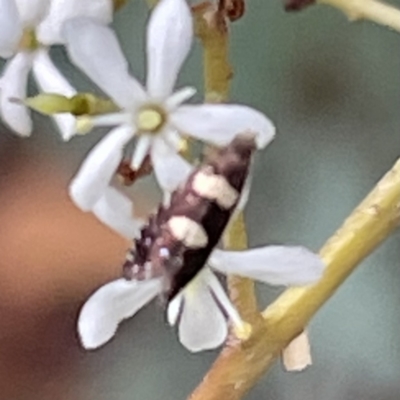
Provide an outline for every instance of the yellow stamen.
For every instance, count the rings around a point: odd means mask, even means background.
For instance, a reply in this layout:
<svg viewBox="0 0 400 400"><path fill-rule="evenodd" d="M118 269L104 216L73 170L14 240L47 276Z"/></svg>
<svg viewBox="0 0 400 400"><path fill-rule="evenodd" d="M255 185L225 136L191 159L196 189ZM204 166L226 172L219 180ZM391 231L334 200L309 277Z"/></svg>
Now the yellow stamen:
<svg viewBox="0 0 400 400"><path fill-rule="evenodd" d="M190 148L189 141L187 138L181 138L179 145L178 152L185 157L188 157L189 152Z"/></svg>
<svg viewBox="0 0 400 400"><path fill-rule="evenodd" d="M81 116L76 119L76 130L78 134L83 135L87 134L88 133L93 129L93 125L92 118L88 116Z"/></svg>
<svg viewBox="0 0 400 400"><path fill-rule="evenodd" d="M233 328L233 331L235 335L239 340L244 341L248 340L250 337L252 333L252 327L249 323L242 321L243 322L239 325L235 324Z"/></svg>
<svg viewBox="0 0 400 400"><path fill-rule="evenodd" d="M138 127L140 131L149 132L155 132L159 130L165 121L164 116L161 111L153 108L145 108L139 112L138 117Z"/></svg>
<svg viewBox="0 0 400 400"><path fill-rule="evenodd" d="M20 41L18 46L20 50L30 50L32 51L38 49L40 45L39 41L38 41L34 30L32 29L25 29L23 33Z"/></svg>

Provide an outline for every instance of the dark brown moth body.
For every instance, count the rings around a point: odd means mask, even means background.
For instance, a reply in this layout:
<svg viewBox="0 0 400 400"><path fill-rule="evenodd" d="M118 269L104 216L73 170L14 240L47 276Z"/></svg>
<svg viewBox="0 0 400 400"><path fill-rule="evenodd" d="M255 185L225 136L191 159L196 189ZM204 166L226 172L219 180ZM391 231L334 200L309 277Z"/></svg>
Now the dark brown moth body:
<svg viewBox="0 0 400 400"><path fill-rule="evenodd" d="M156 214L150 218L149 223L142 229L140 238L135 240L133 248L129 251L124 267L124 276L128 279L142 280L157 277L164 277L166 299L171 300L204 266L212 251L216 247L240 199L249 170L253 153L256 147L253 135L247 134L236 138L226 147L216 150L208 157L208 161L193 171L186 182L179 187L172 195L168 206L160 206Z"/></svg>

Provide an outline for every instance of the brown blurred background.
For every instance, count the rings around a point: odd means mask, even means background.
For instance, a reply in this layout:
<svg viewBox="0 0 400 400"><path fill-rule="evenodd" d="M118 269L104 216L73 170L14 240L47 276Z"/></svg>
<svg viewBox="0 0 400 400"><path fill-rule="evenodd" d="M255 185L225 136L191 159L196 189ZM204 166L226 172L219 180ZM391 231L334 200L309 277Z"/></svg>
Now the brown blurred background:
<svg viewBox="0 0 400 400"><path fill-rule="evenodd" d="M65 398L64 393L80 375L75 366L78 359L84 355L79 348L75 328L75 321L79 305L97 285L116 276L127 244L91 216L83 213L73 206L67 195L68 177L61 169L56 156L43 158L31 151L30 140L8 137L2 142L0 180L0 249L0 383L2 399L44 399ZM2 129L1 135L11 136Z"/></svg>

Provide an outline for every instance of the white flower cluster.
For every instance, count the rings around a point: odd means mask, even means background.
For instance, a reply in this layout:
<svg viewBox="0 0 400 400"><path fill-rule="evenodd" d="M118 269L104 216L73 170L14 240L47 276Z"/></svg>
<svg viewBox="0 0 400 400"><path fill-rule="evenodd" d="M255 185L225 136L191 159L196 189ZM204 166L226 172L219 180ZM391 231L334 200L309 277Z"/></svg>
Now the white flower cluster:
<svg viewBox="0 0 400 400"><path fill-rule="evenodd" d="M79 16L87 16L104 23L109 23L112 19L112 0L98 0L94 2L75 0L0 0L0 58L9 59L0 78L0 111L2 119L13 131L22 136L30 136L32 129L32 123L29 110L22 104L14 100L26 99L27 84L29 72L32 70L36 83L41 91L61 94L67 96L73 96L77 92L58 70L51 60L48 53L50 46L64 43L61 33L61 29L65 21L71 18ZM67 140L75 133L75 120L71 115L65 114L53 116L63 138Z"/></svg>
<svg viewBox="0 0 400 400"><path fill-rule="evenodd" d="M219 147L228 145L237 135L250 131L256 133L256 146L260 149L268 145L275 135L275 127L264 114L247 106L230 104L184 104L196 91L192 88L174 89L179 71L190 50L193 37L193 22L191 12L186 0L161 0L152 12L147 27L146 55L147 59L147 74L145 87L128 73L128 66L115 34L107 25L112 19L112 2L104 0L91 1L75 0L0 0L0 57L11 58L4 70L0 83L0 109L3 120L18 133L27 136L31 131L31 121L28 111L23 105L12 102L13 98L25 98L27 76L31 68L41 90L71 96L76 92L52 63L48 55L48 47L54 44L65 45L70 58L117 106L119 111L114 113L80 117L77 122L70 114L54 115L64 138L68 140L75 132L75 128L88 131L96 126L114 126L103 139L93 148L80 168L70 187L71 198L80 209L94 213L99 219L119 233L131 239L137 236L143 223L134 218L132 201L111 185L129 142L136 141L130 163L133 170L137 170L148 155L158 182L168 197L189 175L193 168L180 154L183 138L190 137ZM319 257L303 247L270 246L241 252L232 252L214 249L204 269L168 304L168 320L171 325L179 324L179 339L191 352L214 348L227 339L227 318L233 325L237 334L245 331L246 327L211 269L227 274L236 274L272 284L301 285L315 281L321 274L323 266ZM78 328L82 343L87 348L96 348L112 338L120 322L133 315L162 291L161 278L141 281L128 281L121 279L108 283L93 294L84 306L79 317ZM35 40L34 46L27 47L23 39L28 35Z"/></svg>

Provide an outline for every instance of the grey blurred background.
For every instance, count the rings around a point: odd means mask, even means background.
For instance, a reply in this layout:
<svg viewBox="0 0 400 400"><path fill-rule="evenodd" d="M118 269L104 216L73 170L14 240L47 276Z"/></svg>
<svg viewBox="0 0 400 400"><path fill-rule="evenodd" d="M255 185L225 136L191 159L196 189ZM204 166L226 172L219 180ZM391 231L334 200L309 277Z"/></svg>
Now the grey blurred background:
<svg viewBox="0 0 400 400"><path fill-rule="evenodd" d="M95 352L86 352L80 348L75 331L75 320L80 306L96 287L117 275L127 244L89 215L83 215L72 206L66 194L67 183L86 153L105 131L78 138L62 144L49 120L35 115L36 130L31 139L18 139L2 126L0 138L0 251L0 398L16 400L73 400L170 400L184 399L197 386L219 351L191 354L181 347L173 330L167 327L159 305L152 304L123 325L112 342ZM246 16L232 26L232 62L235 72L230 99L262 109L276 124L279 130L275 142L258 157L254 185L246 213L251 245L270 243L299 243L318 249L400 155L400 34L368 22L350 24L341 13L328 7L314 6L298 14L286 14L280 1L248 0ZM246 399L301 400L360 399L396 400L400 397L400 235L396 233L364 262L313 320L310 329L314 366L301 374L285 374L279 362L254 388ZM129 0L127 6L117 13L114 24L135 74L142 78L144 74L143 40L147 9L143 1ZM201 55L200 47L197 42L180 78L180 85L202 86ZM94 89L87 80L69 64L62 49L54 49L54 59L80 88ZM260 304L263 308L280 293L279 289L258 285ZM137 201L144 205L147 199L139 191ZM400 8L400 0L391 2Z"/></svg>

